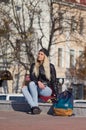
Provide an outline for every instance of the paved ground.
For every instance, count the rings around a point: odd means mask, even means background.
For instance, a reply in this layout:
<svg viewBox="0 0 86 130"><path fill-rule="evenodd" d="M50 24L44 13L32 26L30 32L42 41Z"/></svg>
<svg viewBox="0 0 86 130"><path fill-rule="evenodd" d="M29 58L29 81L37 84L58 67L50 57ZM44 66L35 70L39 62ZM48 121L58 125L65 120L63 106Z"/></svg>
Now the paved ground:
<svg viewBox="0 0 86 130"><path fill-rule="evenodd" d="M43 113L39 115L31 115L24 112L8 111L0 111L0 130L86 130L86 117L73 117L75 116L69 117L60 117L49 115L43 114Z"/></svg>

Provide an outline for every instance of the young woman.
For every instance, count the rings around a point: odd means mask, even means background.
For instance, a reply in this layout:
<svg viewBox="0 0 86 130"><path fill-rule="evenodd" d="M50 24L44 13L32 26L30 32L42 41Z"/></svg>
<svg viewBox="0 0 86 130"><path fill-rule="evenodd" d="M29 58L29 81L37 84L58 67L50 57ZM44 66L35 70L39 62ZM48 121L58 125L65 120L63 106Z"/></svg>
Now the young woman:
<svg viewBox="0 0 86 130"><path fill-rule="evenodd" d="M30 78L31 82L28 85L28 87L26 86L25 85L22 89L22 91L27 101L31 108L31 113L34 114L40 114L41 111L39 107L38 106L38 95L45 96L50 96L52 95L52 91L53 91L56 96L58 92L57 88L56 79L56 73L55 68L53 64L49 63L48 55L48 51L44 48L41 48L43 49L39 50L37 58L37 61L31 65L30 74ZM52 86L52 89L51 88Z"/></svg>

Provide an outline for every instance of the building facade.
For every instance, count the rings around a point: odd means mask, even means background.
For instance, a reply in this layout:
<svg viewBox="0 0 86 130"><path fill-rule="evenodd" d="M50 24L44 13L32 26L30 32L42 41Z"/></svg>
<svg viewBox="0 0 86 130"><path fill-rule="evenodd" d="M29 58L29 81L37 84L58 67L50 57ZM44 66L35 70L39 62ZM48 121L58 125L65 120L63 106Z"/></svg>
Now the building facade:
<svg viewBox="0 0 86 130"><path fill-rule="evenodd" d="M50 12L50 0L41 0L38 4L37 2L37 7L35 11L35 18L33 26L35 31L35 35L30 35L28 33L28 37L30 36L30 40L34 39L33 41L34 45L32 46L33 48L33 53L37 53L40 47L37 43L40 39L43 44L43 47L48 47L49 41L49 36L51 28L54 22L54 27L55 31L53 35L52 45L51 47L50 56L50 60L55 66L57 74L57 79L60 84L63 84L62 80L67 83L72 84L76 86L76 90L78 85L82 86L80 89L81 93L79 94L81 94L80 98L85 98L83 89L85 89L84 81L80 80L78 80L76 76L74 74L74 68L76 64L77 59L82 53L86 44L86 4L85 0L53 0L52 3L52 12ZM21 65L17 62L13 62L8 70L12 73L13 77L13 81L8 81L9 87L9 93L10 93L14 92L15 88L17 90L16 92L20 93L23 79L26 72L24 68L25 67ZM32 0L34 6L31 6L27 3L30 1L26 0L24 1L28 4L23 3L26 9L24 13L24 19L26 20L25 24L25 28L29 28L30 23L28 23L28 8L30 12L33 8L31 7L35 7L36 2ZM17 0L14 0L15 2L15 6L18 16L20 16L21 22L21 27L23 27L22 14L21 16L22 8L21 10L22 3L21 5L21 0L16 1ZM21 43L22 50L20 54L16 52L17 56L21 56L23 62L24 60L25 64L28 62L28 58L26 55L24 48L24 43ZM20 37L20 36L18 32L14 29L15 35L11 33L10 35L12 36L14 43L16 43L17 47L18 48L20 47L17 46L21 44L20 43L16 42L15 41L17 36L18 41ZM10 16L13 17L13 13L11 9L10 14ZM8 45L8 50L12 52L12 50ZM73 70L73 74L70 73L70 69ZM11 58L13 55L13 53L11 53ZM51 15L52 13L52 19L51 17L50 19ZM0 2L3 3L3 0ZM7 5L7 0L6 3Z"/></svg>
<svg viewBox="0 0 86 130"><path fill-rule="evenodd" d="M56 34L57 38L57 42L55 45L55 50L54 52L56 56L55 57L55 64L57 72L57 76L58 80L64 79L64 82L66 82L66 86L69 82L69 85L72 85L74 93L76 99L81 98L79 99L85 98L85 90L84 92L85 86L85 81L83 80L78 79L76 75L75 76L75 71L74 69L76 65L77 61L77 60L79 57L83 52L86 45L86 27L86 10L85 1L75 1L75 2L72 0L59 1L55 0L53 5L54 7L54 17L58 18L56 27L57 27L61 28L57 30ZM72 69L72 74L71 72ZM62 87L61 85L60 87ZM60 85L60 82L59 83Z"/></svg>

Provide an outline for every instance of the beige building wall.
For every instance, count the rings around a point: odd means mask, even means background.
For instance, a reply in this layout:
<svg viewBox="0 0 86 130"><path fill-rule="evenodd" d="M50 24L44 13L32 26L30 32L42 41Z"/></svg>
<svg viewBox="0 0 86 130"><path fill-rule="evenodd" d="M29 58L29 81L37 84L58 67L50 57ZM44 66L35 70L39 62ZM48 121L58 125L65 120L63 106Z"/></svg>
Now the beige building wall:
<svg viewBox="0 0 86 130"><path fill-rule="evenodd" d="M63 14L64 18L63 23L65 20L69 20L67 21L71 22L71 17L72 19L73 15L77 23L77 29L75 29L72 33L71 31L71 25L65 25L67 27L63 27L64 29L62 34L59 34L59 29L57 32L57 44L55 46L55 50L53 50L55 53L55 59L54 56L53 55L52 59L54 58L55 60L55 65L57 73L57 78L67 78L68 74L67 73L67 69L71 68L70 67L70 50L73 50L74 52L74 66L75 66L77 58L80 56L80 52L82 52L83 51L85 46L86 46L86 8L83 8L81 5L81 8L79 8L75 6L72 7L72 5L68 4L66 6L63 4L58 2L56 3L55 1L54 8L56 12L57 12L56 17L58 17L58 12L67 12ZM58 53L58 49L61 48L62 48L62 64L59 68L58 64L58 60L59 58ZM82 34L79 33L80 25L79 27L80 23L80 18L83 18L83 30ZM69 73L69 78L71 78L71 76ZM68 29L66 28L69 26L70 26ZM66 22L65 24L67 24Z"/></svg>
<svg viewBox="0 0 86 130"><path fill-rule="evenodd" d="M67 77L66 72L67 74L67 69L70 68L70 50L74 50L74 65L76 62L76 60L79 55L79 51L83 51L84 47L86 44L86 12L86 8L83 8L81 5L81 8L76 7L76 5L64 4L60 2L56 1L54 5L54 10L57 11L56 17L58 17L58 12L64 12L65 10L64 17L64 21L62 22L63 26L64 29L62 34L60 34L59 29L56 33L57 41L55 45L51 47L51 54L50 61L55 65L57 76L57 78L65 78ZM12 81L8 81L9 93L12 93L15 88L17 87L18 79L18 73L20 77L19 79L19 83L18 85L19 89L19 92L21 92L22 83L24 78L25 71L23 67L22 66L18 66L14 65L8 70L12 73L14 80ZM67 24L67 20L65 23L65 20L70 19L70 21L72 16L75 16L75 18L79 26L79 24L80 18L83 18L84 22L83 29L83 33L82 35L78 33L79 27L78 25L78 29L71 33L70 30L69 24ZM48 21L46 25L43 25L44 29L44 32L46 36L46 41L44 38L44 45L46 45L45 42L46 44L48 40L49 30ZM58 63L59 58L58 53L58 49L61 48L62 50L62 64L59 68ZM48 18L49 21L49 17L47 16L47 19L46 19L45 20L45 24ZM46 8L47 12L47 6L44 6L43 10L44 9ZM47 30L46 31L46 26L47 26ZM37 33L40 34L40 33L41 32ZM48 13L46 14L49 15ZM44 17L44 14L43 15Z"/></svg>

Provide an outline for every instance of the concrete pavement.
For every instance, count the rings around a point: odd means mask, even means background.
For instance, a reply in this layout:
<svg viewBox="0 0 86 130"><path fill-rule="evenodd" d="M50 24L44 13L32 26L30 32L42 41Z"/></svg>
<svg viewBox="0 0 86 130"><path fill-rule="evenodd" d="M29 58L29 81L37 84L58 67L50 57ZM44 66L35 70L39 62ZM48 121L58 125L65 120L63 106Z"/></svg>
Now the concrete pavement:
<svg viewBox="0 0 86 130"><path fill-rule="evenodd" d="M0 130L86 130L86 117L78 117L74 116L70 117L64 117L54 116L43 113L42 113L39 115L31 115L26 113L26 112L10 111L0 111Z"/></svg>

